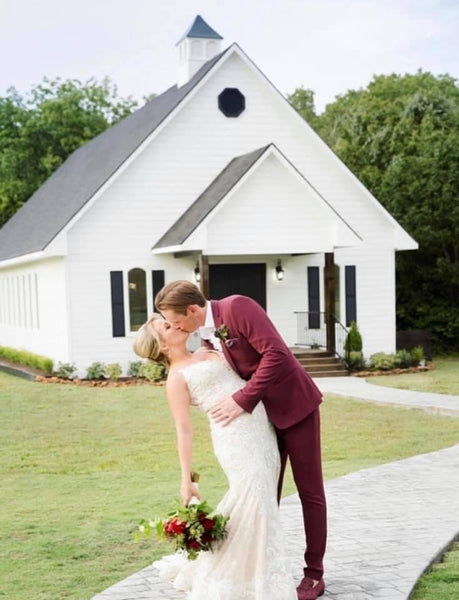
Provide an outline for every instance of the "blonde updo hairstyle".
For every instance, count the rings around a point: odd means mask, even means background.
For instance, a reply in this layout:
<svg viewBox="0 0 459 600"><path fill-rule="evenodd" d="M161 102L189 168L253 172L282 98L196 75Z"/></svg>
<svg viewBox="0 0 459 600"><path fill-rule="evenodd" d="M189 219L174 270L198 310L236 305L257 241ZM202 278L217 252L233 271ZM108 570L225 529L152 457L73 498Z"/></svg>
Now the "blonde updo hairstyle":
<svg viewBox="0 0 459 600"><path fill-rule="evenodd" d="M158 334L152 326L153 322L158 319L163 319L161 315L154 312L151 317L140 327L133 343L133 350L138 356L169 367L169 360L166 354L161 351L161 341Z"/></svg>

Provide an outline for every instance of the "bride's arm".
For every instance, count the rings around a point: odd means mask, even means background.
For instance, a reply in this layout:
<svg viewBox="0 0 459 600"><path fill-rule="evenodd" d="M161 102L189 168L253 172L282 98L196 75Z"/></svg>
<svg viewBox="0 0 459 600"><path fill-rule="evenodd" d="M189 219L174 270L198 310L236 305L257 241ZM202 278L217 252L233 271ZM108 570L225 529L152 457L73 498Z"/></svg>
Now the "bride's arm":
<svg viewBox="0 0 459 600"><path fill-rule="evenodd" d="M190 412L190 397L186 383L182 375L178 373L170 373L167 382L167 397L169 406L174 418L176 428L178 452L181 470L181 494L184 504L187 505L192 497L196 496L199 500L200 496L196 487L191 481L192 443L193 433Z"/></svg>

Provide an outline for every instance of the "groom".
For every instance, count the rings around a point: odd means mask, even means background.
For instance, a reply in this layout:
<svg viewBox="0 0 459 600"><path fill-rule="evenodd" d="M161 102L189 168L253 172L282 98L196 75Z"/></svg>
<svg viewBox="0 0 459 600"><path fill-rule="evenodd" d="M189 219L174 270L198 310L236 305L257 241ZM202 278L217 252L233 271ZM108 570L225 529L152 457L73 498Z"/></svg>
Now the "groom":
<svg viewBox="0 0 459 600"><path fill-rule="evenodd" d="M207 301L200 291L193 283L186 281L174 281L160 290L155 299L156 308L173 327L192 333L199 329L205 345L222 351L229 364L247 383L242 389L218 403L209 413L215 421L225 425L245 411L251 413L261 399L268 415L276 430L281 457L281 473L279 481L279 499L286 462L289 458L302 505L306 544L304 577L297 589L298 600L314 600L324 593L323 564L326 542L326 506L321 467L319 406L322 395L310 377L289 350L263 309L253 299L238 295L228 297L218 301Z"/></svg>

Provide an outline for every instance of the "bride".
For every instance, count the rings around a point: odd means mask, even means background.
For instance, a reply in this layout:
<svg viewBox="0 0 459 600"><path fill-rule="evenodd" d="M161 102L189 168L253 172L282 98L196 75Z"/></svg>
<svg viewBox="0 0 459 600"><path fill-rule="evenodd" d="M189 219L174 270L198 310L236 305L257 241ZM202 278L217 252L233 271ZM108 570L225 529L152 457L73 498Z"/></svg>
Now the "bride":
<svg viewBox="0 0 459 600"><path fill-rule="evenodd" d="M179 553L155 562L162 578L171 581L176 588L188 591L188 600L296 600L297 596L286 556L277 501L277 486L280 467L280 460L275 432L267 418L263 403L259 402L252 414L246 412L225 426L209 419L214 452L229 482L229 489L215 511L231 517L228 523L228 537L212 552L201 552L195 561L188 561ZM140 329L134 343L134 350L140 357L168 364L167 399L175 421L181 473L181 497L186 506L192 497L200 497L197 488L191 481L192 433L190 405L206 414L218 400L239 390L246 384L231 368L219 352L202 348L191 354L186 347L188 333L174 328L159 315L154 314Z"/></svg>

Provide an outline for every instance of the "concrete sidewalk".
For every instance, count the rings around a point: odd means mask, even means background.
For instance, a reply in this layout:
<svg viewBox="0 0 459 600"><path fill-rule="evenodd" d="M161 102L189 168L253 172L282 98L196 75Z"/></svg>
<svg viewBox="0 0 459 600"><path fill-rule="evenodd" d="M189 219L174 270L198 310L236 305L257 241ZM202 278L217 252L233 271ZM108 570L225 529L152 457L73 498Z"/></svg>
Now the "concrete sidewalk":
<svg viewBox="0 0 459 600"><path fill-rule="evenodd" d="M345 377L314 378L315 383L323 393L356 398L383 404L390 404L405 407L416 407L432 413L454 416L459 416L459 396L428 393L392 388L378 385L367 381L362 377Z"/></svg>

